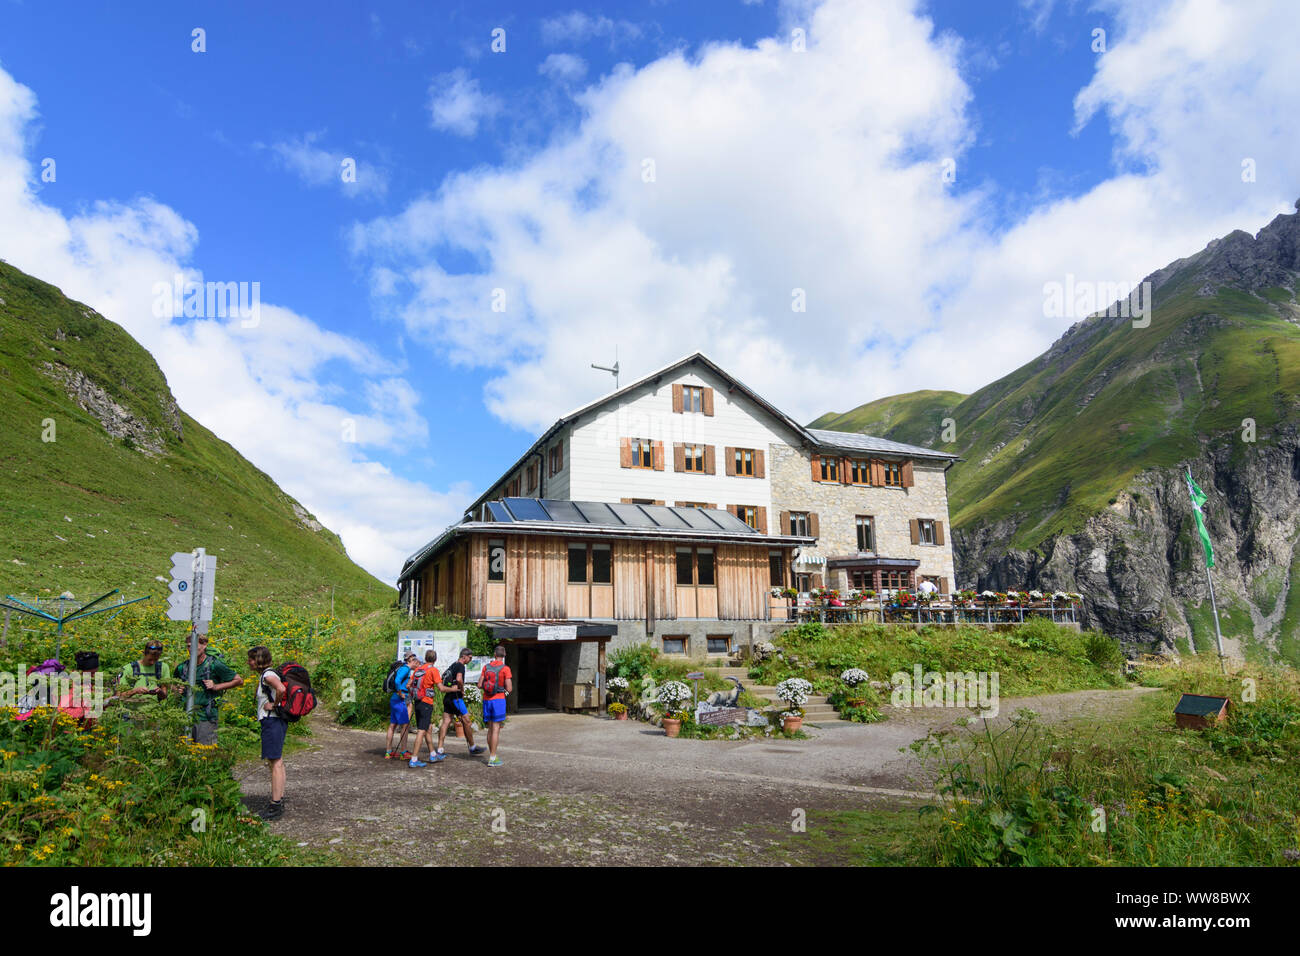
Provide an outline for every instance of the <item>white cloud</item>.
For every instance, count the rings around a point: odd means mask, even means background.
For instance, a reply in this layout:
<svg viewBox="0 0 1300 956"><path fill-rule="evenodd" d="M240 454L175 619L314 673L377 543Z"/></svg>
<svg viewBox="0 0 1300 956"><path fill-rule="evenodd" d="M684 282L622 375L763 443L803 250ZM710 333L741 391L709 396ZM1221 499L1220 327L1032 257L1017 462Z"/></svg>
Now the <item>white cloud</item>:
<svg viewBox="0 0 1300 956"><path fill-rule="evenodd" d="M567 53L550 54L539 66L538 73L560 82L572 83L582 79L587 70L587 64L581 57Z"/></svg>
<svg viewBox="0 0 1300 956"><path fill-rule="evenodd" d="M502 101L495 96L482 91L478 80L469 76L468 72L461 68L434 77L429 89L429 105L432 127L466 137L476 136L480 123L496 115L502 108Z"/></svg>
<svg viewBox="0 0 1300 956"><path fill-rule="evenodd" d="M385 581L393 582L404 558L457 517L474 490L463 485L439 491L400 477L367 456L367 451L392 449L427 435L414 391L387 359L352 338L325 330L288 308L263 301L257 327L243 328L239 318L158 318L153 313L154 283L171 283L178 272L195 281L206 278L190 263L198 243L198 229L174 210L149 199L97 203L69 218L37 198L27 136L37 115L35 95L0 68L0 223L0 257L84 302L127 329L157 359L182 409L234 446L341 537L352 558ZM359 386L349 393L329 384L323 365L343 365ZM221 281L262 281L263 276L206 276ZM344 441L344 420L354 423L356 443ZM274 295L263 280L262 296Z"/></svg>
<svg viewBox="0 0 1300 956"><path fill-rule="evenodd" d="M322 134L313 132L294 139L279 141L268 147L281 165L298 176L308 186L336 186L347 196L373 195L382 196L387 192L388 178L386 170L340 151L323 149L315 144Z"/></svg>
<svg viewBox="0 0 1300 956"><path fill-rule="evenodd" d="M553 45L563 43L581 44L596 38L608 39L612 48L622 42L640 38L644 31L640 25L624 20L613 20L602 15L594 16L575 10L568 13L541 20L540 28L541 37L544 43Z"/></svg>
<svg viewBox="0 0 1300 956"><path fill-rule="evenodd" d="M941 179L942 162L950 157L964 183L963 156L975 134L960 66L968 52L958 38L938 34L915 2L866 3L785 3L780 35L750 47L724 42L615 71L581 93L582 125L519 163L450 176L434 194L354 231L354 249L385 277L377 281L411 330L459 361L495 371L486 393L493 411L512 424L538 429L607 387L587 365L621 351L625 380L693 350L702 349L801 419L916 387L973 390L1038 355L1074 320L1044 318L1042 286L1067 274L1107 281L1135 280L1234 228L1260 225L1289 206L1300 181L1300 158L1288 118L1300 114L1300 87L1288 80L1300 25L1262 0L1245 5L1209 0L1118 5L1109 49L1076 104L1060 103L1060 130L1108 116L1116 137L1118 169L1082 196L1044 199L1003 232L989 230L995 186L959 193ZM435 256L448 245L486 264L478 274L448 274ZM1241 157L1258 157L1260 181L1246 185L1239 178ZM807 52L791 50L789 28L807 28ZM490 311L494 288L507 290L506 312ZM807 312L790 311L794 289L806 291ZM571 35L592 28L571 15Z"/></svg>

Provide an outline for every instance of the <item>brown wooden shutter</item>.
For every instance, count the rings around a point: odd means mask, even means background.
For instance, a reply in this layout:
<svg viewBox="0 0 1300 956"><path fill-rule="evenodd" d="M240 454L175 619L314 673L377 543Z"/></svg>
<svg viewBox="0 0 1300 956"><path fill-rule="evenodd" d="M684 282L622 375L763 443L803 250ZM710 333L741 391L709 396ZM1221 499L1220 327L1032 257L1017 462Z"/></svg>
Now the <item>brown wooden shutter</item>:
<svg viewBox="0 0 1300 956"><path fill-rule="evenodd" d="M767 508L764 506L758 506L756 509L756 518L757 530L761 533L766 534L768 529L767 524Z"/></svg>
<svg viewBox="0 0 1300 956"><path fill-rule="evenodd" d="M658 506L663 506L665 505L665 501L663 500L657 500L653 503Z"/></svg>
<svg viewBox="0 0 1300 956"><path fill-rule="evenodd" d="M714 416L714 390L710 387L703 388L702 399L703 414L707 416Z"/></svg>
<svg viewBox="0 0 1300 956"><path fill-rule="evenodd" d="M914 484L913 463L910 459L902 463L901 470L901 479L903 487L912 487Z"/></svg>
<svg viewBox="0 0 1300 956"><path fill-rule="evenodd" d="M918 545L920 542L919 527L919 519L909 519L911 545Z"/></svg>
<svg viewBox="0 0 1300 956"><path fill-rule="evenodd" d="M620 467L625 468L632 468L632 440L629 438L622 438L620 452Z"/></svg>
<svg viewBox="0 0 1300 956"><path fill-rule="evenodd" d="M761 449L755 450L754 475L757 478L765 478L765 451Z"/></svg>
<svg viewBox="0 0 1300 956"><path fill-rule="evenodd" d="M632 504L633 499L625 497L620 499L621 503L626 504Z"/></svg>
<svg viewBox="0 0 1300 956"><path fill-rule="evenodd" d="M562 471L564 466L564 452L563 439L561 439L557 442L556 449L556 466L555 473Z"/></svg>
<svg viewBox="0 0 1300 956"><path fill-rule="evenodd" d="M682 413L684 409L683 392L683 386L680 384L672 384L672 409L674 413Z"/></svg>
<svg viewBox="0 0 1300 956"><path fill-rule="evenodd" d="M735 476L735 448L728 446L724 446L724 456L725 474L728 476Z"/></svg>
<svg viewBox="0 0 1300 956"><path fill-rule="evenodd" d="M685 447L683 443L674 443L673 448L674 472L685 472Z"/></svg>
<svg viewBox="0 0 1300 956"><path fill-rule="evenodd" d="M947 576L939 578L939 593L944 596L949 595L949 586Z"/></svg>
<svg viewBox="0 0 1300 956"><path fill-rule="evenodd" d="M820 456L815 454L811 456L811 465L812 479L815 483L821 481L820 472Z"/></svg>
<svg viewBox="0 0 1300 956"><path fill-rule="evenodd" d="M711 475L716 474L716 453L715 446L707 445L704 452L704 459L705 473Z"/></svg>
<svg viewBox="0 0 1300 956"><path fill-rule="evenodd" d="M779 513L780 531L781 535L786 535L790 534L791 524L789 511L782 511Z"/></svg>
<svg viewBox="0 0 1300 956"><path fill-rule="evenodd" d="M840 482L844 484L851 484L850 458L844 457L840 459L840 475L839 473Z"/></svg>
<svg viewBox="0 0 1300 956"><path fill-rule="evenodd" d="M819 537L819 518L817 513L808 513L808 534L814 538Z"/></svg>
<svg viewBox="0 0 1300 956"><path fill-rule="evenodd" d="M942 545L945 543L944 534L943 522L935 520L934 524L935 532L935 545Z"/></svg>
<svg viewBox="0 0 1300 956"><path fill-rule="evenodd" d="M869 464L870 470L870 483L875 486L882 486L884 483L884 472L883 463L877 460L871 460Z"/></svg>
<svg viewBox="0 0 1300 956"><path fill-rule="evenodd" d="M664 446L662 441L657 441L652 443L653 450L652 455L652 459L653 469L659 471L664 470Z"/></svg>

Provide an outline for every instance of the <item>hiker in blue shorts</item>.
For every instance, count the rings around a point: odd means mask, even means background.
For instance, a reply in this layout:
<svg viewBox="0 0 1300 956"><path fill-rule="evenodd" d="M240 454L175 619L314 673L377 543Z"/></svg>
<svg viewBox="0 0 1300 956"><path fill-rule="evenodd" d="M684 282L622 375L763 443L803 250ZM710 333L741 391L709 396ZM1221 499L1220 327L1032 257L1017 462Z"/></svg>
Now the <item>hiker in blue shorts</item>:
<svg viewBox="0 0 1300 956"><path fill-rule="evenodd" d="M418 660L417 656L412 652L408 652L405 656L404 662L391 673L388 685L392 690L390 697L390 724L388 728L385 759L411 759L412 753L406 747L411 715L410 695L408 689L411 673ZM401 730L398 749L394 749L392 745L394 733L399 726Z"/></svg>

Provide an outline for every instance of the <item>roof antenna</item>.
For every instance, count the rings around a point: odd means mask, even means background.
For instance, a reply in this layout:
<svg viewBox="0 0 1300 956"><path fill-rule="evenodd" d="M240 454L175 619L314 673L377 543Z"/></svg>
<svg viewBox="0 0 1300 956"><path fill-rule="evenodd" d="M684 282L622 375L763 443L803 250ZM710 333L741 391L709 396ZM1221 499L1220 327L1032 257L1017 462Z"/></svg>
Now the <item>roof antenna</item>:
<svg viewBox="0 0 1300 956"><path fill-rule="evenodd" d="M591 367L594 369L610 372L615 377L615 392L619 387L619 365L616 346L615 352L616 354L616 361L612 367L608 367L597 365L592 362Z"/></svg>

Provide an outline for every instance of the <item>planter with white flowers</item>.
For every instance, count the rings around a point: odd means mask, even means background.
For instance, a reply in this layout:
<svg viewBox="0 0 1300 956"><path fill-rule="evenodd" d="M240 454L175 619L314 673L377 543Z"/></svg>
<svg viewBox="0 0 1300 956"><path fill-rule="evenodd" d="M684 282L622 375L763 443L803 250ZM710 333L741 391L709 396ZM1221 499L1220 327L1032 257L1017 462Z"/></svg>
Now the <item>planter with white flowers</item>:
<svg viewBox="0 0 1300 956"><path fill-rule="evenodd" d="M665 712L661 722L667 737L677 737L680 732L682 720L679 714L686 702L691 696L691 690L686 685L679 681L668 681L657 688L657 700Z"/></svg>
<svg viewBox="0 0 1300 956"><path fill-rule="evenodd" d="M803 709L813 689L812 683L805 679L796 677L786 679L777 684L775 690L776 695L787 707L781 716L784 733L791 734L801 729L804 715Z"/></svg>
<svg viewBox="0 0 1300 956"><path fill-rule="evenodd" d="M849 689L851 695L861 686L868 682L869 676L867 672L859 668L851 668L841 673L840 678ZM845 700L848 705L856 707L865 705L867 698L850 696Z"/></svg>

